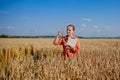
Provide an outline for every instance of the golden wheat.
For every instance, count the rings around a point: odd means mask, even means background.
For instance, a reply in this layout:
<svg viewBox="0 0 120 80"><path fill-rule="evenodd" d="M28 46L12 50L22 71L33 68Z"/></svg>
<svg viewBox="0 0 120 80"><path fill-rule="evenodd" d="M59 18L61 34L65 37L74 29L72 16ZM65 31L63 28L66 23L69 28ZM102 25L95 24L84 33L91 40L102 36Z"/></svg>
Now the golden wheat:
<svg viewBox="0 0 120 80"><path fill-rule="evenodd" d="M1 38L0 41L0 79L7 80L5 79L14 80L120 80L120 39L81 39L81 47L80 51L77 56L77 58L72 60L68 58L69 59L64 60L64 59L61 55L62 50L61 46L55 46L52 44L53 40L53 39L48 38L44 39L40 38L34 39L33 38L29 39L25 39L19 38L21 39L13 38L15 39L10 38L6 39L5 38Z"/></svg>

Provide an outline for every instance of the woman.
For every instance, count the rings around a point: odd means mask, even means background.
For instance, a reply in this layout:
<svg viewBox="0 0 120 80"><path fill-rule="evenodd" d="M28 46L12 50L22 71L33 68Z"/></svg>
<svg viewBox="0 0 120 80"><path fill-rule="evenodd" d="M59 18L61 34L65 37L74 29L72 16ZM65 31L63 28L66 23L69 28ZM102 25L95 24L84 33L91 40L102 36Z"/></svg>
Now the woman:
<svg viewBox="0 0 120 80"><path fill-rule="evenodd" d="M70 24L67 26L67 30L65 31L67 31L67 35L64 37L60 37L60 35L64 32L62 31L58 31L57 35L53 43L55 45L62 45L63 49L62 55L66 58L67 57L75 57L78 52L79 52L80 46L80 42L78 38L74 35L75 27L74 25ZM70 42L70 40L71 40L71 41Z"/></svg>

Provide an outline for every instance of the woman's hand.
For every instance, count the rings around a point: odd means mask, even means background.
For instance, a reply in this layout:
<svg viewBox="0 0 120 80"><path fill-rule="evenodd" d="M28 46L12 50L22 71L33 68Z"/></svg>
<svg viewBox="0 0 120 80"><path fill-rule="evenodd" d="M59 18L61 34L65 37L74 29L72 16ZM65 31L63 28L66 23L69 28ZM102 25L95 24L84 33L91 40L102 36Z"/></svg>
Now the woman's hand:
<svg viewBox="0 0 120 80"><path fill-rule="evenodd" d="M66 43L64 45L69 48L71 49L75 48L70 45L71 44Z"/></svg>
<svg viewBox="0 0 120 80"><path fill-rule="evenodd" d="M57 35L62 35L64 31L62 29L58 31Z"/></svg>

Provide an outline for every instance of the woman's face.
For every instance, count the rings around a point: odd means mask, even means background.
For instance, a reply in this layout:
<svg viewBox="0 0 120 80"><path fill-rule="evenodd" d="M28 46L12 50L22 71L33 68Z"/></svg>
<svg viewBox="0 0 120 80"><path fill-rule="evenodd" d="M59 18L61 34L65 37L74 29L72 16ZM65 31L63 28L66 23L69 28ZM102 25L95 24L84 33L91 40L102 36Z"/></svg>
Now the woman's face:
<svg viewBox="0 0 120 80"><path fill-rule="evenodd" d="M67 35L69 36L73 35L74 31L72 26L68 26L67 29Z"/></svg>

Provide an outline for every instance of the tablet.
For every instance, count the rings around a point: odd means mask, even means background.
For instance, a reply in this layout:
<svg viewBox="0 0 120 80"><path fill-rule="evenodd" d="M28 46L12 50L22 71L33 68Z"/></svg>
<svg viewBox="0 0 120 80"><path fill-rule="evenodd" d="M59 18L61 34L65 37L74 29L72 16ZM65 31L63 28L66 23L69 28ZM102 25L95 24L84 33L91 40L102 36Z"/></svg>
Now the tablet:
<svg viewBox="0 0 120 80"><path fill-rule="evenodd" d="M77 39L75 38L68 37L68 42L67 43L73 47L77 46L76 45Z"/></svg>

